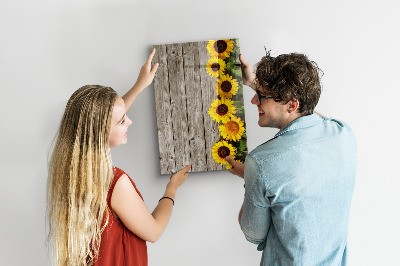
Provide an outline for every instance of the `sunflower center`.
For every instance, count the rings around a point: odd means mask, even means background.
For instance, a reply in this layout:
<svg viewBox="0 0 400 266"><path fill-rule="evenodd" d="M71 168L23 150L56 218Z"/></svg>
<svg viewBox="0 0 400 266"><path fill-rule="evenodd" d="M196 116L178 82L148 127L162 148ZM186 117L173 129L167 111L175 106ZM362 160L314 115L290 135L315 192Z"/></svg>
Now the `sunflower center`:
<svg viewBox="0 0 400 266"><path fill-rule="evenodd" d="M232 86L231 82L227 81L223 81L221 84L221 90L225 92L229 92L231 90Z"/></svg>
<svg viewBox="0 0 400 266"><path fill-rule="evenodd" d="M216 110L219 115L222 116L228 113L228 109L229 110L227 105L223 104L219 104L221 105L218 105L217 110Z"/></svg>
<svg viewBox="0 0 400 266"><path fill-rule="evenodd" d="M223 53L227 48L227 44L226 41L222 40L219 40L215 42L214 45L215 50L219 53Z"/></svg>
<svg viewBox="0 0 400 266"><path fill-rule="evenodd" d="M239 125L238 123L233 121L230 121L225 125L228 132L232 134L237 134L239 131Z"/></svg>
<svg viewBox="0 0 400 266"><path fill-rule="evenodd" d="M220 67L220 64L218 63L214 63L211 65L211 69L216 72L219 71Z"/></svg>
<svg viewBox="0 0 400 266"><path fill-rule="evenodd" d="M224 146L223 146L219 148L218 151L218 156L221 158L225 158L225 157L230 155L230 149L228 147Z"/></svg>

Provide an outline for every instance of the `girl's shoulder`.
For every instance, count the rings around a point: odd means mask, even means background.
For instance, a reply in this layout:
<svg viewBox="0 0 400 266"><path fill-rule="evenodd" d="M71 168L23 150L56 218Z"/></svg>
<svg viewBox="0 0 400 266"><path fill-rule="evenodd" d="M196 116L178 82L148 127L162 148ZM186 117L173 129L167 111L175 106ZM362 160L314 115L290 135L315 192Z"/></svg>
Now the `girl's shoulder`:
<svg viewBox="0 0 400 266"><path fill-rule="evenodd" d="M126 174L128 176L123 170L117 167L113 166L114 178L115 179L120 177L124 174Z"/></svg>
<svg viewBox="0 0 400 266"><path fill-rule="evenodd" d="M125 179L129 180L131 182L122 182L125 183L127 185L132 185L136 191L140 196L143 200L143 198L137 187L135 183L132 179L126 172L121 169L117 167L113 166L114 176L114 178L110 188L111 195L113 191L117 182L121 179L121 177L126 176L126 178L123 178L125 180L123 181L127 181Z"/></svg>

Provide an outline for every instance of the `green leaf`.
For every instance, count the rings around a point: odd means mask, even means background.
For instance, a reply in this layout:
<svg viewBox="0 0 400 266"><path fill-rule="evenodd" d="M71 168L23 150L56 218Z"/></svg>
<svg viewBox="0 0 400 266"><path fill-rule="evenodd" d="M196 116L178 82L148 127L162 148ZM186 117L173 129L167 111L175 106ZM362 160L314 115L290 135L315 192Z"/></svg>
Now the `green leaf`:
<svg viewBox="0 0 400 266"><path fill-rule="evenodd" d="M247 150L247 147L246 140L241 139L239 142L240 143L239 147L241 151L243 151Z"/></svg>

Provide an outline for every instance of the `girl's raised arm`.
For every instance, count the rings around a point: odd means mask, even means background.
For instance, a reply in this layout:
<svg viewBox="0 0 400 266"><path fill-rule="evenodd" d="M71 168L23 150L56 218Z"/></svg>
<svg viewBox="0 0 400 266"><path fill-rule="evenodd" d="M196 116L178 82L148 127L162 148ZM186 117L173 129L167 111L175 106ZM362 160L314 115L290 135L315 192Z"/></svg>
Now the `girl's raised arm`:
<svg viewBox="0 0 400 266"><path fill-rule="evenodd" d="M133 87L122 97L125 103L126 111L127 113L137 98L138 96L143 90L145 88L151 84L154 78L156 72L158 68L159 64L157 62L152 68L151 66L152 60L154 56L155 52L155 48L153 50L149 56L148 59L141 69L137 80Z"/></svg>

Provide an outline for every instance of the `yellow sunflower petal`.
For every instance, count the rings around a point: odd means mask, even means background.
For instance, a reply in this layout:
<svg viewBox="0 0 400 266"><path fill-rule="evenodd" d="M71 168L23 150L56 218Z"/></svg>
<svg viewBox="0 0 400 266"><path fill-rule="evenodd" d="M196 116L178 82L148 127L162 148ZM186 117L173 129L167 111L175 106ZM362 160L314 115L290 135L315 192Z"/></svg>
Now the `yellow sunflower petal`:
<svg viewBox="0 0 400 266"><path fill-rule="evenodd" d="M214 145L212 149L212 155L215 161L220 164L227 164L227 162L225 159L226 155L227 156L235 157L236 153L236 148L234 147L226 141L223 140L216 143Z"/></svg>
<svg viewBox="0 0 400 266"><path fill-rule="evenodd" d="M221 135L224 139L233 141L237 141L241 139L245 131L244 122L240 120L240 118L233 116L228 121L223 124L219 126L219 128Z"/></svg>
<svg viewBox="0 0 400 266"><path fill-rule="evenodd" d="M208 43L207 48L211 56L214 56L223 59L225 59L230 56L230 53L233 52L234 45L234 41L230 39L226 39L222 40L210 40Z"/></svg>
<svg viewBox="0 0 400 266"><path fill-rule="evenodd" d="M227 162L226 168L227 170L232 169L232 165L228 163ZM239 163L243 163L243 161L239 160L234 160Z"/></svg>
<svg viewBox="0 0 400 266"><path fill-rule="evenodd" d="M237 80L232 78L232 76L228 75L221 75L215 85L217 89L217 94L220 95L221 98L232 98L232 96L237 94L238 90L238 84Z"/></svg>
<svg viewBox="0 0 400 266"><path fill-rule="evenodd" d="M220 58L216 57L213 57L209 59L206 66L207 71L209 75L214 77L216 78L221 75L225 71L226 67L226 65L224 61Z"/></svg>
<svg viewBox="0 0 400 266"><path fill-rule="evenodd" d="M234 115L236 112L236 108L233 104L233 101L227 98L218 99L218 98L211 103L211 107L209 108L208 113L212 119L216 121L217 123L221 122L225 123L225 122L229 121L230 117Z"/></svg>

